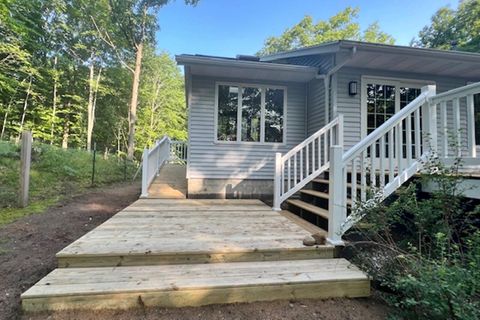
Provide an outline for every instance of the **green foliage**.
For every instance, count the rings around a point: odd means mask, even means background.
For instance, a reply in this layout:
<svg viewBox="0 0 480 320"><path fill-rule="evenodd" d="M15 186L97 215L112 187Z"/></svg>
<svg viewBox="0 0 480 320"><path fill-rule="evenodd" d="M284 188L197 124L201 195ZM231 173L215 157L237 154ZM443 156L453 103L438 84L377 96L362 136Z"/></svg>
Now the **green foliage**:
<svg viewBox="0 0 480 320"><path fill-rule="evenodd" d="M436 48L450 50L454 43L457 49L463 51L480 52L480 0L465 0L459 2L458 8L455 10L448 7L442 7L432 16L430 25L424 27L419 34L419 39L414 40L412 44L422 47Z"/></svg>
<svg viewBox="0 0 480 320"><path fill-rule="evenodd" d="M326 20L322 20L314 23L312 17L307 15L298 23L292 27L287 29L283 34L277 37L270 37L265 41L264 46L257 54L260 55L266 55L297 48L316 45L327 42L345 39L381 43L393 44L395 40L389 35L381 31L377 22L371 24L362 34L360 26L357 20L359 11L358 8L347 7L347 8Z"/></svg>
<svg viewBox="0 0 480 320"><path fill-rule="evenodd" d="M18 146L12 143L0 142L0 225L9 222L18 217L28 214L42 211L46 206L51 205L62 198L79 192L91 185L92 166L93 154L79 149L64 149L44 144L35 143L32 149L32 159L30 179L30 206L24 209L16 208L19 186L20 151ZM135 164L131 162L125 162L124 158L111 155L105 158L99 151L96 157L95 185L104 185L124 181L124 177L131 179L136 168Z"/></svg>
<svg viewBox="0 0 480 320"><path fill-rule="evenodd" d="M96 103L93 133L93 142L97 143L98 149L122 152L126 150L128 131L128 114L132 93L132 74L128 67L135 64L136 41L144 12L142 8L147 7L145 26L146 33L143 39L146 48L154 47L154 33L158 28L155 11L169 1L163 0L155 1L63 0L5 0L0 3L0 140L18 140L21 130L31 130L36 141L66 148L87 148L88 105ZM138 118L147 118L152 102L152 96L158 96L157 103L166 113L150 113L156 125L136 133L137 150L143 149L152 140L169 133L178 138L186 137L185 117L186 113L185 101L179 97L184 95L183 80L172 58L166 54L156 54L150 48L143 66L138 105ZM160 74L163 86L157 94L152 83L158 80ZM89 73L92 69L94 75L93 80ZM186 1L193 4L197 1Z"/></svg>
<svg viewBox="0 0 480 320"><path fill-rule="evenodd" d="M365 211L364 225L351 232L350 236L360 240L353 241L351 246L354 250L356 262L373 277L380 287L388 291L384 295L387 301L397 308L395 313L398 318L405 319L480 319L480 231L477 226L480 208L463 198L460 186L462 179L457 173L461 165L460 160L450 167L444 167L436 156L432 156L425 164L421 179L399 190L395 197ZM433 188L433 193L428 195L418 193L419 184L425 184Z"/></svg>

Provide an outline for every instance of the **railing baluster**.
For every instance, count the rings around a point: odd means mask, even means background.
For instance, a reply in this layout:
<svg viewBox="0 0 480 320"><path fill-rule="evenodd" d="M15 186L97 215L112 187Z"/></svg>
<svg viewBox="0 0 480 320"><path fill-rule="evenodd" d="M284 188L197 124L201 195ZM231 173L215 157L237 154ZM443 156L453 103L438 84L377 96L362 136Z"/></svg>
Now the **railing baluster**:
<svg viewBox="0 0 480 320"><path fill-rule="evenodd" d="M370 147L370 158L371 162L370 173L370 187L375 189L376 183L376 142L374 142Z"/></svg>
<svg viewBox="0 0 480 320"><path fill-rule="evenodd" d="M365 152L367 151L364 151L360 153L360 176L361 192L360 191L361 198L361 202L366 201L366 177L365 158Z"/></svg>
<svg viewBox="0 0 480 320"><path fill-rule="evenodd" d="M420 158L421 154L421 140L420 115L420 111L418 108L414 113L414 131L415 137L414 135L415 145L415 157L416 159Z"/></svg>
<svg viewBox="0 0 480 320"><path fill-rule="evenodd" d="M461 142L460 121L460 109L459 98L455 98L454 100L453 98L453 103L452 108L453 106L454 122L454 134L456 138L456 140L457 156L461 156Z"/></svg>
<svg viewBox="0 0 480 320"><path fill-rule="evenodd" d="M389 171L389 177L388 181L389 183L393 181L394 177L394 160L395 162L394 153L394 129L390 129L388 133L388 151Z"/></svg>
<svg viewBox="0 0 480 320"><path fill-rule="evenodd" d="M352 161L351 180L351 193L352 207L352 211L355 209L357 200L357 172L356 163L356 159L355 157Z"/></svg>
<svg viewBox="0 0 480 320"><path fill-rule="evenodd" d="M311 153L312 163L312 172L315 172L316 170L316 161L315 144L315 140L313 140L312 143L312 149Z"/></svg>
<svg viewBox="0 0 480 320"><path fill-rule="evenodd" d="M409 166L412 160L412 136L411 121L411 117L409 116L405 119L406 123L406 159L407 167Z"/></svg>
<svg viewBox="0 0 480 320"><path fill-rule="evenodd" d="M402 170L403 166L402 167L403 157L403 141L402 137L403 133L402 127L402 123L401 121L397 124L396 129L396 142L395 144L396 150L397 170L399 174Z"/></svg>
<svg viewBox="0 0 480 320"><path fill-rule="evenodd" d="M304 151L303 147L300 151L300 181L303 180L303 173L304 175L303 168L304 168L303 163L304 159L303 161L303 149Z"/></svg>
<svg viewBox="0 0 480 320"><path fill-rule="evenodd" d="M385 171L384 167L385 149L385 137L383 134L380 138L379 143L379 175L380 173L379 180L380 186L382 189L385 185Z"/></svg>
<svg viewBox="0 0 480 320"><path fill-rule="evenodd" d="M447 102L443 100L440 104L441 112L440 114L441 118L441 125L443 137L442 138L442 143L443 157L448 158L449 154L448 145L448 136L447 107Z"/></svg>
<svg viewBox="0 0 480 320"><path fill-rule="evenodd" d="M318 138L318 158L319 168L323 167L322 166L322 155L321 140L322 140L320 135Z"/></svg>
<svg viewBox="0 0 480 320"><path fill-rule="evenodd" d="M475 129L475 120L474 103L474 99L473 94L471 94L467 96L467 128L468 156L475 158L476 158L476 152Z"/></svg>
<svg viewBox="0 0 480 320"><path fill-rule="evenodd" d="M323 153L324 159L324 164L325 164L329 161L328 150L327 138L327 134L328 133L324 134L323 139L324 137L323 141L324 140L323 142L324 146L323 145L324 149L324 155Z"/></svg>
<svg viewBox="0 0 480 320"><path fill-rule="evenodd" d="M305 150L306 148L306 158L305 162L306 168L306 172L305 177L308 177L310 174L310 170L309 172L310 166L310 161L309 152L309 148L310 144L307 144Z"/></svg>
<svg viewBox="0 0 480 320"><path fill-rule="evenodd" d="M298 181L297 176L297 153L295 153L294 156L294 186L296 185Z"/></svg>
<svg viewBox="0 0 480 320"><path fill-rule="evenodd" d="M289 191L291 188L291 158L288 158L287 167L287 177L288 181L287 186Z"/></svg>

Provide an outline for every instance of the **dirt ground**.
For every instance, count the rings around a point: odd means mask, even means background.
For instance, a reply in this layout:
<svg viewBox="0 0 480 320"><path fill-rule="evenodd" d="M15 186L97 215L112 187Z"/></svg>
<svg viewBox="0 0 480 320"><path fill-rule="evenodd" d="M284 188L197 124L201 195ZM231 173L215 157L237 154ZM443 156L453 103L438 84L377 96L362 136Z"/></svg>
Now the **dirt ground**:
<svg viewBox="0 0 480 320"><path fill-rule="evenodd" d="M341 299L262 302L246 304L216 305L202 307L174 309L158 308L137 309L125 311L103 311L99 312L81 311L74 311L50 313L22 314L19 295L56 267L55 253L100 224L138 198L139 190L138 185L116 185L99 190L95 190L73 198L60 205L50 208L45 213L24 217L0 229L0 319L77 319L81 320L96 319L113 319L117 320L128 319L203 319L207 320L222 319L243 319L247 320L266 319L385 319L390 310L375 298L363 299Z"/></svg>

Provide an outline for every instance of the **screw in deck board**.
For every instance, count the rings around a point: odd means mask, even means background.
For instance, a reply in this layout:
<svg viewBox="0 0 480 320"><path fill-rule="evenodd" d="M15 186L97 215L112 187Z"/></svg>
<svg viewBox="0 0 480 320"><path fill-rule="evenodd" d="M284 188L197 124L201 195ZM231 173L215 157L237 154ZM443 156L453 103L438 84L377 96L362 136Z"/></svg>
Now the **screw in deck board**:
<svg viewBox="0 0 480 320"><path fill-rule="evenodd" d="M19 202L19 206L23 208L28 205L29 187L29 179L31 159L32 135L31 131L23 131L21 139L21 150L20 173L20 185Z"/></svg>

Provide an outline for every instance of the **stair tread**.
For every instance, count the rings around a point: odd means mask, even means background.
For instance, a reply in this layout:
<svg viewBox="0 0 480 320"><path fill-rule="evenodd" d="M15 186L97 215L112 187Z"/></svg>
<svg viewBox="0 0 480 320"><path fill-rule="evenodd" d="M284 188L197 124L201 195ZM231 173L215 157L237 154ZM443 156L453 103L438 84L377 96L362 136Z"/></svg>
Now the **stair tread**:
<svg viewBox="0 0 480 320"><path fill-rule="evenodd" d="M20 296L28 306L28 299L56 299L60 301L65 298L67 303L75 298L89 299L90 303L95 304L98 295L109 295L120 300L127 298L129 293L136 304L140 294L157 292L166 295L172 294L172 298L191 298L196 289L200 294L208 290L224 289L233 291L245 287L261 289L266 286L274 286L278 290L287 290L289 286L298 286L305 285L305 291L311 284L332 282L333 287L336 283L361 282L363 286L369 287L368 278L364 273L346 259L340 258L327 259L240 262L211 264L196 264L176 265L80 268L61 268L53 271ZM225 297L219 296L217 303L225 303ZM163 299L167 304L170 299Z"/></svg>
<svg viewBox="0 0 480 320"><path fill-rule="evenodd" d="M301 200L288 200L287 202L296 206L303 209L320 216L328 220L329 214L328 210L324 209Z"/></svg>
<svg viewBox="0 0 480 320"><path fill-rule="evenodd" d="M309 194L314 196L326 199L329 199L329 194L324 192L308 189L303 189L299 192Z"/></svg>

